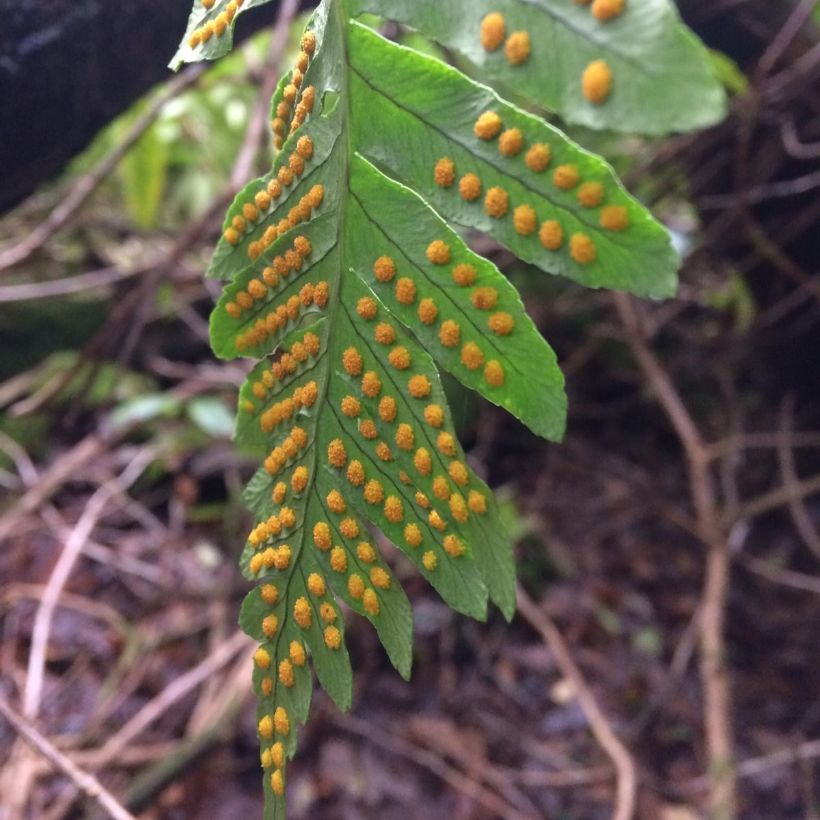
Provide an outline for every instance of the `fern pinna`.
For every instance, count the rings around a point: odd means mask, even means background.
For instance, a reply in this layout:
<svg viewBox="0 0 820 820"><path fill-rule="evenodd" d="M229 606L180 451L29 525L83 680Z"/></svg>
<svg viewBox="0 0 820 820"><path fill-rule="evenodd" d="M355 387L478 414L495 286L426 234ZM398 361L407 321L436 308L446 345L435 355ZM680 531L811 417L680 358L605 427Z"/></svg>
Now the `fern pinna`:
<svg viewBox="0 0 820 820"><path fill-rule="evenodd" d="M248 185L231 204L209 274L229 281L210 322L214 350L221 358L249 357L258 362L240 392L236 439L259 450L261 463L244 496L256 519L241 558L242 571L257 585L242 605L241 626L259 642L253 665L267 818L285 817L286 763L296 749L296 726L307 718L312 686L308 657L322 686L343 710L351 704L351 673L340 602L371 621L398 672L409 677L412 651L412 608L370 532L373 527L399 548L453 609L483 620L490 599L509 620L515 609L514 557L491 491L471 469L458 441L437 367L513 414L537 434L557 441L565 430L566 398L556 356L527 316L515 289L492 263L473 252L452 225L484 232L539 269L594 287L609 287L657 297L674 293L677 263L667 232L626 192L603 160L586 152L548 124L442 62L391 42L357 19L366 11L412 25L454 52L479 76L586 125L657 132L698 126L719 118L724 101L700 47L680 24L669 0L491 0L323 0L308 23L296 64L281 80L270 108L276 158L270 173ZM228 49L235 15L266 0L198 0L175 63L217 56Z"/></svg>

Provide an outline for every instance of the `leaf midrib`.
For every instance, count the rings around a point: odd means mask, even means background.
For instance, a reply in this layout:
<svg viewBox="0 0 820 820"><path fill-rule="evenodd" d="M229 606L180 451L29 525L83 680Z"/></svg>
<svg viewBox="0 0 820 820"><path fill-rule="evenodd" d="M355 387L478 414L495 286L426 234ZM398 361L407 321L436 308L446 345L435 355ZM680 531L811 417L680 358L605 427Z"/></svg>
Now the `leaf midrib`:
<svg viewBox="0 0 820 820"><path fill-rule="evenodd" d="M347 34L347 13L344 0L330 0L330 13L325 21L324 37L331 27L330 14L336 15L336 23L342 39L343 61L338 104L342 106L341 131L339 138L332 146L331 153L344 147L344 179L342 183L348 192L350 188L350 165L352 156L349 131L350 111L350 95L347 71L349 66ZM338 248L340 262L335 281L335 298L331 299L327 316L327 365L328 371L317 400L317 411L314 435L318 441L320 421L327 407L332 375L331 352L335 347L334 332L334 324L341 301L341 279L345 272L344 259L344 244L343 240L346 217L345 196L340 196L338 205L336 240L328 252ZM317 497L321 498L317 485L320 466L318 445L314 453L313 468L310 475L310 485L306 493L315 493ZM303 549L307 538L306 533L303 540ZM343 141L343 145L339 146L339 140Z"/></svg>

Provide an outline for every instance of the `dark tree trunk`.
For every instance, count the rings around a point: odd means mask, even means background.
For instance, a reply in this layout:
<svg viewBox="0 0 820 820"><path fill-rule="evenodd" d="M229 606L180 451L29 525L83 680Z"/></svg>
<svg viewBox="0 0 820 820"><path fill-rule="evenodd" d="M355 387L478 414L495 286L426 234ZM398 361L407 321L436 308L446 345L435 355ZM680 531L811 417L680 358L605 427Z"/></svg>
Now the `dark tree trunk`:
<svg viewBox="0 0 820 820"><path fill-rule="evenodd" d="M9 209L61 170L70 159L87 146L97 132L155 84L169 77L168 63L185 28L192 0L0 0L0 201L0 212ZM273 21L278 3L272 3L239 17L237 33L240 38ZM310 7L316 4L305 0L302 7Z"/></svg>

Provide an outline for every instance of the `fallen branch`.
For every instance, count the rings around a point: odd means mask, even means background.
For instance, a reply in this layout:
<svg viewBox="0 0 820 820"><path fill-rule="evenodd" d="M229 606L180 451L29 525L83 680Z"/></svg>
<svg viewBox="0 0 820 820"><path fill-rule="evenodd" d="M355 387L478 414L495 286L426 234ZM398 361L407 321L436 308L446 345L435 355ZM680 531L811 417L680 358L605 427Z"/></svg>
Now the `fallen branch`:
<svg viewBox="0 0 820 820"><path fill-rule="evenodd" d="M711 782L710 805L715 820L730 820L736 816L736 778L734 770L734 736L731 711L731 688L726 662L725 625L731 566L731 555L727 534L717 502L717 494L710 468L709 452L697 426L671 378L649 347L634 302L625 294L615 294L614 299L631 350L676 433L686 455L690 492L696 515L698 532L707 549L703 587L699 609L699 633L700 673L704 698L704 724Z"/></svg>
<svg viewBox="0 0 820 820"><path fill-rule="evenodd" d="M550 618L537 606L519 584L517 590L519 613L541 636L549 648L563 676L573 684L579 705L598 743L613 763L616 775L616 799L612 820L629 820L635 815L637 787L636 767L630 753L618 738L597 702L582 673L571 656L569 649L560 632Z"/></svg>
<svg viewBox="0 0 820 820"><path fill-rule="evenodd" d="M79 519L66 540L64 547L44 590L35 618L32 634L25 690L23 700L23 714L29 718L34 718L38 715L44 676L46 651L53 615L63 589L74 566L100 517L113 498L127 489L142 473L155 456L155 450L143 449L130 463L118 478L101 486L90 499Z"/></svg>
<svg viewBox="0 0 820 820"><path fill-rule="evenodd" d="M121 805L112 794L105 789L96 777L80 768L70 759L61 752L45 737L41 734L24 718L16 713L4 698L0 695L0 712L14 730L57 769L70 779L85 796L94 801L115 820L136 820L136 818Z"/></svg>
<svg viewBox="0 0 820 820"><path fill-rule="evenodd" d="M108 740L98 754L102 765L106 761L114 758L130 743L167 710L195 688L207 680L233 659L241 651L250 651L253 642L243 632L237 631L199 664L175 680L158 695L150 701L114 735Z"/></svg>

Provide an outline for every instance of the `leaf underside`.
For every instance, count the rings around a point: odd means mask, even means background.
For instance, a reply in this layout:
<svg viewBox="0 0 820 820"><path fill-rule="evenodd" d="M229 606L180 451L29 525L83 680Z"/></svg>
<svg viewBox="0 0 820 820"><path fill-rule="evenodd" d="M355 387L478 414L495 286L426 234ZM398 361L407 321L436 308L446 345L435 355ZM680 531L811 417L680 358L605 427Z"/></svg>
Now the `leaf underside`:
<svg viewBox="0 0 820 820"><path fill-rule="evenodd" d="M463 229L482 231L537 268L593 288L608 287L657 298L674 293L678 261L665 230L626 192L603 159L584 151L557 130L444 63L390 42L355 19L361 11L376 11L414 26L466 58L480 76L510 87L532 102L559 109L589 125L658 128L640 112L649 108L620 87L632 76L642 89L639 63L656 36L692 70L687 92L717 110L697 51L666 1L632 0L620 18L601 24L587 8L564 0L411 3L406 0L323 0L309 23L297 65L283 77L271 103L272 124L278 155L269 174L248 184L231 205L208 274L227 283L210 322L213 347L220 358L248 357L258 362L240 391L236 439L259 452L262 463L243 496L256 521L240 560L244 575L258 584L244 602L239 622L259 643L254 665L267 818L284 818L285 763L295 753L297 725L307 719L312 686L308 657L321 684L342 709L350 707L352 682L341 604L370 620L395 668L408 678L412 659L411 607L379 546L390 542L410 560L453 609L483 620L490 600L510 619L516 606L513 553L492 493L470 467L458 441L439 375L440 369L516 416L536 434L557 441L564 431L567 402L556 356L530 320L515 289L492 263L468 249ZM207 8L197 2L175 63L217 57L229 48L236 15L266 0L219 0ZM616 82L610 103L593 106L562 88L593 46L613 60ZM481 23L491 11L503 11L510 31L529 27L533 36L529 60L517 66L481 45ZM559 57L551 46L561 40L573 56ZM670 66L662 63L655 72L668 77Z"/></svg>

